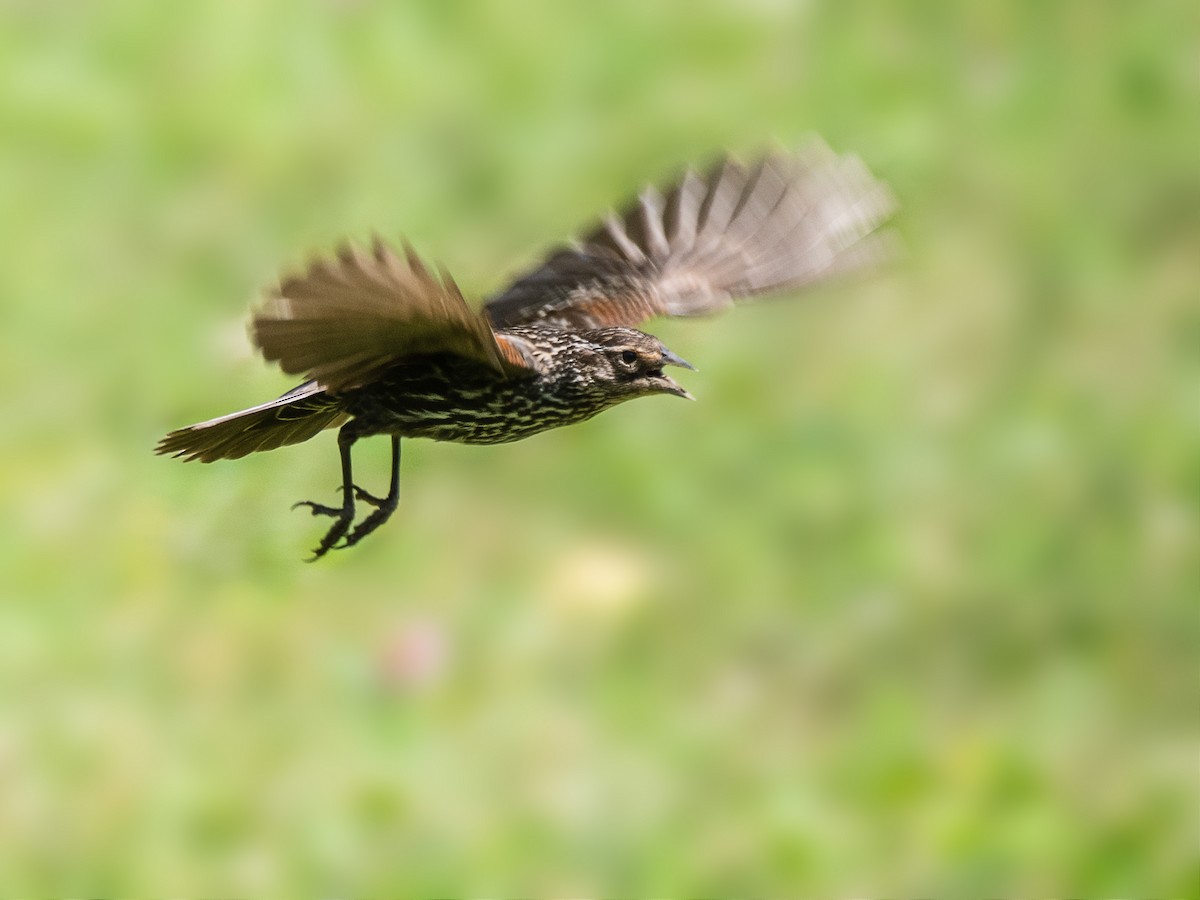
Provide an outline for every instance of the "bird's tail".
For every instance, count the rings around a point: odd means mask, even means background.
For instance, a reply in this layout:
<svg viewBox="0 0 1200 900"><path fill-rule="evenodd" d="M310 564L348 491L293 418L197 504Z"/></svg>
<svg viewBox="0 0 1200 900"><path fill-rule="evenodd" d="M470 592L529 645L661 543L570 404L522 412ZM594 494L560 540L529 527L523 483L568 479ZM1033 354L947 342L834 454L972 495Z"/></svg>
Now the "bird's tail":
<svg viewBox="0 0 1200 900"><path fill-rule="evenodd" d="M218 459L236 459L254 452L269 450L307 440L326 428L342 424L348 417L318 383L308 381L273 401L173 431L161 439L155 449L155 453L180 457L185 461L197 460L208 463Z"/></svg>

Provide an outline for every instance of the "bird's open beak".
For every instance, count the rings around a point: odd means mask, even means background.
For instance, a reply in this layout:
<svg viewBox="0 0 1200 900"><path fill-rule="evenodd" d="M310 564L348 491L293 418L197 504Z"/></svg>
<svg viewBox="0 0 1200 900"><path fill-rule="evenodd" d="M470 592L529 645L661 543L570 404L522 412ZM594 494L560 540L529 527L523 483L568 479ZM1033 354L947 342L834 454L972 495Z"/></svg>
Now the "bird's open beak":
<svg viewBox="0 0 1200 900"><path fill-rule="evenodd" d="M671 378L664 374L659 378L663 383L662 392L668 393L691 400L695 399L689 392ZM662 351L663 363L677 366L695 371L696 367L664 347Z"/></svg>
<svg viewBox="0 0 1200 900"><path fill-rule="evenodd" d="M668 364L677 366L691 370L696 372L696 367L664 347L662 352L664 364Z"/></svg>
<svg viewBox="0 0 1200 900"><path fill-rule="evenodd" d="M665 375L660 379L663 385L660 389L662 393L667 393L691 400L695 400L694 396L671 378Z"/></svg>

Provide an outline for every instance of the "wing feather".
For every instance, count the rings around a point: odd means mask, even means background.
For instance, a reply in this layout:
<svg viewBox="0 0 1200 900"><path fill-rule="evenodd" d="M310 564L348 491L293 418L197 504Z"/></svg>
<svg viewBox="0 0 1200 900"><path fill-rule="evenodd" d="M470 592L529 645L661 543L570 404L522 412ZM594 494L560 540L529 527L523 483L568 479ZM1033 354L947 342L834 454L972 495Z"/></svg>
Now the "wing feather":
<svg viewBox="0 0 1200 900"><path fill-rule="evenodd" d="M748 166L726 157L702 175L689 169L668 189L646 188L622 214L610 214L576 244L553 251L538 267L521 275L485 305L485 314L496 328L535 323L568 329L621 325L634 327L656 316L698 316L720 311L739 299L781 292L882 262L894 247L889 235L879 230L896 208L891 192L855 156L840 157L816 140L795 154L769 153Z"/></svg>
<svg viewBox="0 0 1200 900"><path fill-rule="evenodd" d="M334 257L314 260L302 273L284 277L251 319L252 337L266 359L278 362L283 370L319 382L332 392L363 384L397 361L420 354L449 353L473 359L506 373L527 368L520 354L502 351L487 320L468 306L458 286L444 268L433 274L411 247L405 244L402 257L376 237L370 250L348 244L341 246Z"/></svg>

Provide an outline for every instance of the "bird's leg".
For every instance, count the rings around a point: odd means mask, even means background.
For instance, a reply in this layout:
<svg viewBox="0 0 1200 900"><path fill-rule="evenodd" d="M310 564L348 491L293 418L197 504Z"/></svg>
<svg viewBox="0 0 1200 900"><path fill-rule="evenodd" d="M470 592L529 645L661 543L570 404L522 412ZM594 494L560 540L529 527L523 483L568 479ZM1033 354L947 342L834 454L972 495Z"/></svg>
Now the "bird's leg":
<svg viewBox="0 0 1200 900"><path fill-rule="evenodd" d="M392 435L392 457L389 493L381 499L356 486L352 486L356 498L376 507L374 511L357 525L347 537L342 548L352 546L382 525L398 507L399 495L399 471L401 454L399 437Z"/></svg>
<svg viewBox="0 0 1200 900"><path fill-rule="evenodd" d="M308 507L314 516L320 515L333 517L337 520L326 533L313 553L310 562L320 558L333 548L349 529L354 517L356 489L352 479L351 448L358 436L351 428L353 421L341 427L338 436L338 443L341 462L343 503L340 508L327 506L310 501L300 501L291 508Z"/></svg>

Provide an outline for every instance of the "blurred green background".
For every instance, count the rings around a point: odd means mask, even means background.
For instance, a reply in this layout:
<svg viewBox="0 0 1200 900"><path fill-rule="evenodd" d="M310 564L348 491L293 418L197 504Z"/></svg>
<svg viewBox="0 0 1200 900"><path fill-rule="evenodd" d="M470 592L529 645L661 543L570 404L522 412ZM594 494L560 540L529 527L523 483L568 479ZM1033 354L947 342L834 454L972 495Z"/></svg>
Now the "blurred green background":
<svg viewBox="0 0 1200 900"><path fill-rule="evenodd" d="M5 384L0 483L0 886L7 895L1200 895L1200 522L1200 8L1188 3L712 2L684 3L84 3L0 2L0 376ZM640 400L578 427L497 448L407 443L400 514L361 547L310 566L301 561L326 525L287 508L299 498L333 499L338 477L334 436L233 463L182 465L149 452L163 431L277 396L291 381L253 357L243 327L247 305L278 270L347 236L406 235L479 297L640 184L721 151L796 144L813 132L863 159L897 191L907 258L884 274L707 322L660 322L666 343L701 367L683 380L702 401ZM365 484L383 485L386 440L358 451Z"/></svg>

